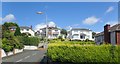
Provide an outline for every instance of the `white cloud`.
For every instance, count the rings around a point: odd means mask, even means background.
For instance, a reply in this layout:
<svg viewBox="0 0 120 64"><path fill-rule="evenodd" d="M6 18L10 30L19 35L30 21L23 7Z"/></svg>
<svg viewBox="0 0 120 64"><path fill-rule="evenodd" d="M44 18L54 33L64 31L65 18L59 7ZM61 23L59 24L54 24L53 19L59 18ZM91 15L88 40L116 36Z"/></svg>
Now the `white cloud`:
<svg viewBox="0 0 120 64"><path fill-rule="evenodd" d="M89 17L84 20L83 21L84 24L92 25L98 22L100 19L95 17L96 16L93 16Z"/></svg>
<svg viewBox="0 0 120 64"><path fill-rule="evenodd" d="M110 24L112 26L119 23L117 22L119 21L111 21L104 23L106 24Z"/></svg>
<svg viewBox="0 0 120 64"><path fill-rule="evenodd" d="M45 28L46 26L46 24L42 23L40 24L38 24L36 25L34 30L36 31L42 28Z"/></svg>
<svg viewBox="0 0 120 64"><path fill-rule="evenodd" d="M114 10L114 8L115 7L111 6L106 10L106 13L108 13Z"/></svg>
<svg viewBox="0 0 120 64"><path fill-rule="evenodd" d="M48 26L51 27L55 27L57 25L55 23L51 21L51 22L48 23Z"/></svg>
<svg viewBox="0 0 120 64"><path fill-rule="evenodd" d="M34 29L36 31L42 28L45 28L46 26L46 24L44 23L39 23L41 24L37 24ZM51 27L55 27L57 25L52 21L50 22L48 22L48 26Z"/></svg>
<svg viewBox="0 0 120 64"><path fill-rule="evenodd" d="M15 16L13 14L9 14L7 15L3 18L2 19L3 22L10 22L15 20Z"/></svg>

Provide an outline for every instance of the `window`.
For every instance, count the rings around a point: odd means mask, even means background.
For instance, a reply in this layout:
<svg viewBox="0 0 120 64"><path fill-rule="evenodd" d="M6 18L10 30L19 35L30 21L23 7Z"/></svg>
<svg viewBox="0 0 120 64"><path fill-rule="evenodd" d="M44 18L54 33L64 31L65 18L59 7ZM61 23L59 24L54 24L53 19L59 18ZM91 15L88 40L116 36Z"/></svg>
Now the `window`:
<svg viewBox="0 0 120 64"><path fill-rule="evenodd" d="M85 39L85 36L84 35L80 35L81 40L82 39Z"/></svg>
<svg viewBox="0 0 120 64"><path fill-rule="evenodd" d="M57 34L53 34L54 37L57 37L59 35Z"/></svg>
<svg viewBox="0 0 120 64"><path fill-rule="evenodd" d="M54 30L57 31L59 30Z"/></svg>
<svg viewBox="0 0 120 64"><path fill-rule="evenodd" d="M26 30L29 31L29 29Z"/></svg>
<svg viewBox="0 0 120 64"><path fill-rule="evenodd" d="M78 38L80 36L78 34L74 34L73 37L74 38Z"/></svg>

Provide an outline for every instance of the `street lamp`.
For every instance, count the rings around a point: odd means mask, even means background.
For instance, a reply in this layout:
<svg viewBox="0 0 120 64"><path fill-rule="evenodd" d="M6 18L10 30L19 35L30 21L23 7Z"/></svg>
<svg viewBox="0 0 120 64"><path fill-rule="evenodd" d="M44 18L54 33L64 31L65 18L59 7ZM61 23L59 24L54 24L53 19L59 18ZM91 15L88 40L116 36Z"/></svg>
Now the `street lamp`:
<svg viewBox="0 0 120 64"><path fill-rule="evenodd" d="M46 43L47 45L48 35L48 29L47 18L47 14L45 13L45 17L46 21L45 19L46 23ZM37 14L44 14L43 12L37 12ZM45 43L44 46L45 48Z"/></svg>

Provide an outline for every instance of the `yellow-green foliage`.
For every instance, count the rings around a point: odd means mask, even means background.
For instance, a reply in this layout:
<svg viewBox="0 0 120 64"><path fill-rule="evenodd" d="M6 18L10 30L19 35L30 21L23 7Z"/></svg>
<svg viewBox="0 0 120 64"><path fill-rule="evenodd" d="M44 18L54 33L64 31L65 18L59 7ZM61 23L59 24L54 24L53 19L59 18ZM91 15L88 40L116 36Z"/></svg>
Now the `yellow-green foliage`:
<svg viewBox="0 0 120 64"><path fill-rule="evenodd" d="M75 44L59 43L50 43L47 52L48 50L47 54L49 58L51 58L52 61L57 62L70 62L74 63L87 62L118 62L118 46L106 45L98 45L100 46L94 45L81 45Z"/></svg>

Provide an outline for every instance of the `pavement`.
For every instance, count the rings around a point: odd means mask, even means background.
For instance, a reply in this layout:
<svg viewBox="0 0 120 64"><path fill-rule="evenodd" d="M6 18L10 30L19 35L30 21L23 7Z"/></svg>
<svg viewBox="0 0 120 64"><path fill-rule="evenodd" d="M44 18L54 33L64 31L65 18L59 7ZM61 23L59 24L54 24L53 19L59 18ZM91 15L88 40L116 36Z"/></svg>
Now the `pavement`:
<svg viewBox="0 0 120 64"><path fill-rule="evenodd" d="M11 56L2 58L2 64L43 64L41 63L46 64L47 62L46 55L44 54L48 51L45 49L40 49L38 50L26 50L21 53L16 54Z"/></svg>

